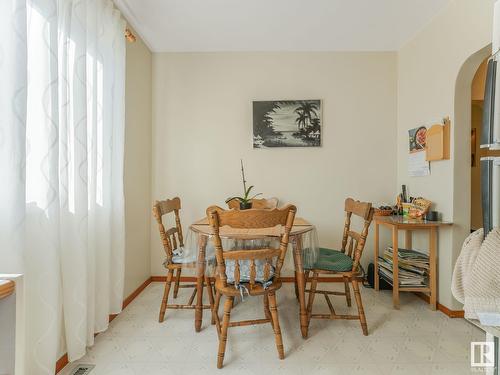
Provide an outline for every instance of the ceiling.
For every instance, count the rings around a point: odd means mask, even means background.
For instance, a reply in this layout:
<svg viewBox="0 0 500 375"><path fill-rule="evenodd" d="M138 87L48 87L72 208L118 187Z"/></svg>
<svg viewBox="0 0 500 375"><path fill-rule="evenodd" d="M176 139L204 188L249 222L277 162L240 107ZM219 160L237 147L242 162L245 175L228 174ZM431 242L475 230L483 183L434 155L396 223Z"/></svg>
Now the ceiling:
<svg viewBox="0 0 500 375"><path fill-rule="evenodd" d="M397 50L409 40L452 0L115 0L116 4L136 31L154 52L181 51L383 51Z"/></svg>

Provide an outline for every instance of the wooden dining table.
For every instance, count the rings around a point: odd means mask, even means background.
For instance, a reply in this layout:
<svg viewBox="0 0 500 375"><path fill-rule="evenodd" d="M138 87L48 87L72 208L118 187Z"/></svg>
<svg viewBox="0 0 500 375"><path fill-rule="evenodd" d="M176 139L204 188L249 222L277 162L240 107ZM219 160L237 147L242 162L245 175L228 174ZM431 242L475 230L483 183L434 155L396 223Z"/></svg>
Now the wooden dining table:
<svg viewBox="0 0 500 375"><path fill-rule="evenodd" d="M308 324L305 293L306 287L306 280L304 270L304 257L303 236L311 233L316 230L314 226L306 220L301 218L296 218L290 234L290 241L292 245L294 266L295 270L295 278L297 282L297 289L296 291L300 306L299 318L302 337L307 339L308 333ZM189 229L198 236L197 272L196 276L197 284L197 298L195 312L195 329L198 333L201 329L203 312L203 282L205 273L206 261L206 249L212 230L206 218L194 222ZM257 230L222 227L220 230L220 237L225 239L244 240L252 240L262 238L269 238L270 236L267 230L265 235ZM277 229L275 237L281 235ZM305 249L311 251L313 249Z"/></svg>

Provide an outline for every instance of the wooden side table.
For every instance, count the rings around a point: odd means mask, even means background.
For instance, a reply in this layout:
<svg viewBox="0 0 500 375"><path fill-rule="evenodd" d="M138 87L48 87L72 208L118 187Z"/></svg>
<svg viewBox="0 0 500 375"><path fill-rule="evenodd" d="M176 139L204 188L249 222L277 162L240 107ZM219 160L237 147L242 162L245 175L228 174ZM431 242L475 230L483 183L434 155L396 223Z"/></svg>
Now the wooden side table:
<svg viewBox="0 0 500 375"><path fill-rule="evenodd" d="M437 232L439 227L452 225L452 223L439 221L427 221L423 219L413 219L401 216L374 216L375 229L374 238L375 242L374 251L375 255L374 264L374 278L375 290L379 291L379 274L378 270L379 242L379 226L381 225L390 229L392 233L393 259L393 304L394 308L399 309L399 292L421 292L429 294L429 302L431 310L436 310L437 306ZM427 286L418 286L404 287L399 285L399 275L398 248L398 236L399 230L405 230L405 249L412 249L412 231L421 230L429 231L429 282Z"/></svg>

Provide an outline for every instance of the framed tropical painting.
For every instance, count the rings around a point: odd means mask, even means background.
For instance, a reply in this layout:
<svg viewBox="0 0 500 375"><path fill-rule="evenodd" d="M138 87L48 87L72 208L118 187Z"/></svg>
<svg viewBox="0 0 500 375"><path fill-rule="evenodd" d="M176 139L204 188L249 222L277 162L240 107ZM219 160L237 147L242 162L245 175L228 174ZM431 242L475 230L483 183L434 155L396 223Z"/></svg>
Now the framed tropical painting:
<svg viewBox="0 0 500 375"><path fill-rule="evenodd" d="M322 115L321 108L321 100L278 100L274 101L253 101L253 148L286 147L317 147L321 146Z"/></svg>

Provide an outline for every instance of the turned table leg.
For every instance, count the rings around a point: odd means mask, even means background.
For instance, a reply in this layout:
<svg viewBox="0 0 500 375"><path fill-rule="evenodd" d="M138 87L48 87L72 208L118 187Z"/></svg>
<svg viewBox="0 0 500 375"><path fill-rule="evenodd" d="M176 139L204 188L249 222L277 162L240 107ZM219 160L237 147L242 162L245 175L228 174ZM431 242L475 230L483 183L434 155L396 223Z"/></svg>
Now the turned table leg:
<svg viewBox="0 0 500 375"><path fill-rule="evenodd" d="M197 299L195 311L195 331L198 332L201 330L203 314L203 291L204 285L205 265L206 261L205 256L207 240L207 237L199 233L199 245L198 252L196 289L197 287Z"/></svg>
<svg viewBox="0 0 500 375"><path fill-rule="evenodd" d="M302 240L300 236L295 236L292 241L293 247L293 253L295 269L295 274L297 285L299 302L300 306L300 321L301 331L303 338L307 338L308 334L308 321L306 308L305 295L305 280L302 257Z"/></svg>

